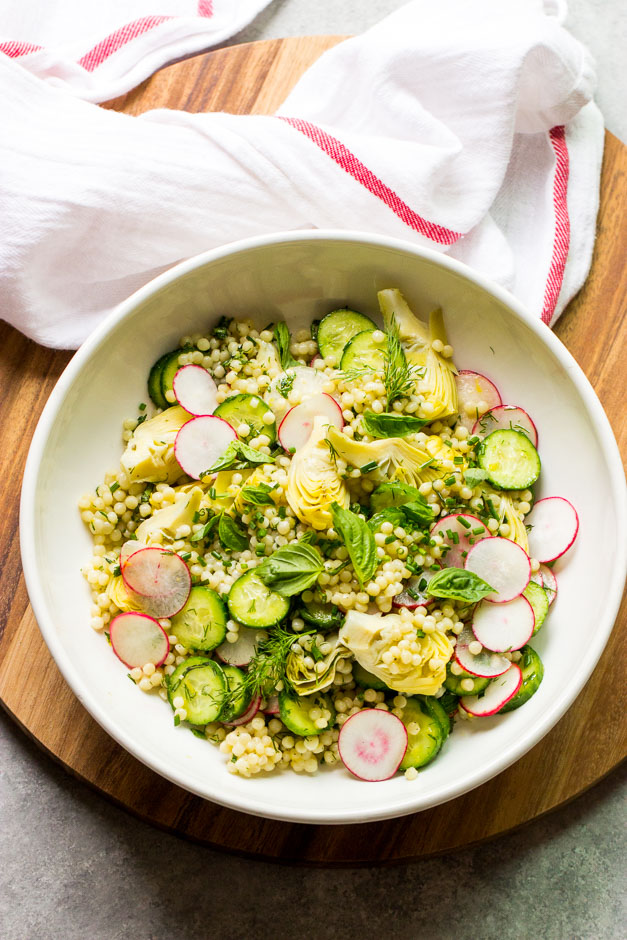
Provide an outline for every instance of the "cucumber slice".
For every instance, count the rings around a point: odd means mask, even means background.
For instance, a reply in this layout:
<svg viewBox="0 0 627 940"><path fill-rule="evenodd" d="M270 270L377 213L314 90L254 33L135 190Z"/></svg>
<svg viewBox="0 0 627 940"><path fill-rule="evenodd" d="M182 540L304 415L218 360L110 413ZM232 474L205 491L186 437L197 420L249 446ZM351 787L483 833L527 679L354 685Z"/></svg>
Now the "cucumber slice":
<svg viewBox="0 0 627 940"><path fill-rule="evenodd" d="M169 359L172 353L166 353L155 362L150 371L148 379L148 389L149 395L155 406L162 409L166 409L170 404L166 399L162 391L161 384L162 375L165 364Z"/></svg>
<svg viewBox="0 0 627 940"><path fill-rule="evenodd" d="M377 372L384 371L385 359L384 353L387 347L386 340L374 341L375 330L366 330L355 335L348 343L343 352L340 364L341 370L347 370L353 368L371 368Z"/></svg>
<svg viewBox="0 0 627 940"><path fill-rule="evenodd" d="M380 678L366 670L361 664L355 661L352 668L352 674L354 682L362 688L370 688L379 691L392 691Z"/></svg>
<svg viewBox="0 0 627 940"><path fill-rule="evenodd" d="M204 585L197 585L192 588L187 601L182 610L171 618L170 632L176 636L179 643L188 649L207 651L213 650L223 642L226 636L227 613L225 605L217 592Z"/></svg>
<svg viewBox="0 0 627 940"><path fill-rule="evenodd" d="M339 628L345 618L340 609L331 604L323 603L312 601L307 604L302 606L298 612L300 616L307 624L315 627L322 633Z"/></svg>
<svg viewBox="0 0 627 940"><path fill-rule="evenodd" d="M541 466L539 455L532 443L524 433L510 429L493 431L477 446L477 458L480 468L487 472L489 481L495 488L503 490L518 490L530 487L539 477Z"/></svg>
<svg viewBox="0 0 627 940"><path fill-rule="evenodd" d="M420 698L412 696L407 699L407 703L403 710L403 716L402 720L408 731L408 742L407 749L399 768L403 771L411 767L419 768L432 761L437 755L444 742L445 737L440 722L427 711ZM418 724L418 731L412 734L409 730L411 724Z"/></svg>
<svg viewBox="0 0 627 940"><path fill-rule="evenodd" d="M162 396L166 402L166 408L175 403L175 397L168 398L168 391L174 397L173 384L174 377L181 366L179 360L180 356L189 350L189 347L179 348L172 351L164 357L164 361L162 366L160 383Z"/></svg>
<svg viewBox="0 0 627 940"><path fill-rule="evenodd" d="M214 410L214 415L223 418L237 431L242 422L250 426L250 433L246 437L255 437L261 434L267 435L273 443L276 439L276 422L269 425L264 424L263 417L270 409L263 399L258 396L245 393L239 393L228 398Z"/></svg>
<svg viewBox="0 0 627 940"><path fill-rule="evenodd" d="M170 677L168 685L168 699L173 709L175 708L173 702L179 696L183 698L188 721L192 724L203 725L216 720L220 714L224 697L227 687L225 676L220 666L208 657L194 656L187 659L177 667Z"/></svg>
<svg viewBox="0 0 627 940"><path fill-rule="evenodd" d="M533 610L535 618L534 630L532 635L536 634L542 625L547 615L549 608L549 604L548 595L545 589L533 581L530 581L524 590L523 595L529 602Z"/></svg>
<svg viewBox="0 0 627 940"><path fill-rule="evenodd" d="M222 708L218 719L223 722L228 722L240 717L250 705L252 695L243 688L245 675L240 669L232 665L222 665L222 669L226 682L227 691L230 693L235 691L236 695L226 704ZM239 688L240 690L239 694L236 693Z"/></svg>
<svg viewBox="0 0 627 940"><path fill-rule="evenodd" d="M440 703L438 699L433 696L421 696L421 703L423 708L430 716L438 722L442 731L444 740L445 741L449 735L451 730L451 722L449 716Z"/></svg>
<svg viewBox="0 0 627 940"><path fill-rule="evenodd" d="M266 586L253 569L244 574L232 585L227 601L230 614L236 620L245 627L256 628L273 626L279 623L286 615L289 609L289 600L272 591Z"/></svg>
<svg viewBox="0 0 627 940"><path fill-rule="evenodd" d="M321 321L318 328L317 339L321 355L325 358L332 357L339 363L346 344L359 333L365 331L372 331L377 329L376 325L371 319L356 311L346 308L342 308L333 311L326 315Z"/></svg>
<svg viewBox="0 0 627 940"><path fill-rule="evenodd" d="M527 702L537 691L542 681L544 673L543 664L538 653L531 646L524 646L521 651L522 657L518 664L522 671L522 684L519 690L500 710L499 714L516 709Z"/></svg>
<svg viewBox="0 0 627 940"><path fill-rule="evenodd" d="M335 720L335 712L330 697L321 693L301 697L301 696L290 695L287 691L283 691L278 694L279 708L279 716L285 726L295 734L303 736L318 735L332 726ZM318 728L315 723L316 719L310 718L310 711L315 708L320 710L325 709L329 711L331 716L325 728Z"/></svg>
<svg viewBox="0 0 627 940"><path fill-rule="evenodd" d="M447 689L442 696L438 700L438 702L449 718L450 721L452 716L457 710L459 699L457 695Z"/></svg>
<svg viewBox="0 0 627 940"><path fill-rule="evenodd" d="M450 662L447 666L447 672L444 684L445 689L460 697L466 695L475 695L483 691L489 684L490 678L474 676L464 670L458 676L450 671ZM473 682L473 689L467 691L461 688L461 680L470 678Z"/></svg>

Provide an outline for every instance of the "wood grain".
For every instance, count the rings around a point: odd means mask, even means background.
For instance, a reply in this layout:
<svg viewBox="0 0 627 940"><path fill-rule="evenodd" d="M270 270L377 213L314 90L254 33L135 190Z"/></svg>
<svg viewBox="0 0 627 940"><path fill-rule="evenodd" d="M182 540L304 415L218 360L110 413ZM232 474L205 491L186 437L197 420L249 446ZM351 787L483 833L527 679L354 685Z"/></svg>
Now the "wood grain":
<svg viewBox="0 0 627 940"><path fill-rule="evenodd" d="M167 782L127 754L90 718L62 679L43 642L28 603L19 561L18 530L18 497L13 482L22 472L28 446L43 404L72 353L44 350L4 324L0 326L0 384L4 416L0 432L0 569L3 573L0 600L0 697L6 709L41 747L78 777L146 821L211 846L272 859L332 865L388 863L455 849L504 833L568 801L598 781L622 760L626 751L624 708L606 708L608 687L616 697L624 687L624 630L627 612L625 604L600 663L579 699L549 735L515 765L472 793L434 809L397 820L344 827L305 826L248 817L204 801ZM558 323L556 331L581 364L600 397L624 449L626 432L621 377L626 374L627 358L623 328L626 288L623 252L627 231L624 195L627 149L608 133L604 160L597 244L591 274L585 286ZM130 94L107 105L134 114L162 106L193 111L226 110L235 113L269 113L278 106L304 69L339 38L320 36L250 44L203 55L162 70Z"/></svg>

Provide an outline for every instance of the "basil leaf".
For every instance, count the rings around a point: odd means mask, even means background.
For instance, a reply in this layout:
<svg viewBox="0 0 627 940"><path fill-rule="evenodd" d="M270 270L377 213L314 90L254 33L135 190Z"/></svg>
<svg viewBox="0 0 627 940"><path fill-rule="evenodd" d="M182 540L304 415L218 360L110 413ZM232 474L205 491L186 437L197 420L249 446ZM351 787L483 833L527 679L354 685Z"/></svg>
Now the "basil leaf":
<svg viewBox="0 0 627 940"><path fill-rule="evenodd" d="M257 486L249 485L242 488L240 492L240 496L243 502L258 506L265 505L274 505L274 502L270 494L272 490L270 486L262 483Z"/></svg>
<svg viewBox="0 0 627 940"><path fill-rule="evenodd" d="M201 474L201 477L223 470L234 469L243 469L250 466L274 462L274 458L258 451L241 441L233 441L227 448L222 456L210 467Z"/></svg>
<svg viewBox="0 0 627 940"><path fill-rule="evenodd" d="M190 538L190 542L197 542L206 538L211 532L217 523L219 523L220 515L215 513L203 527L202 529L195 533Z"/></svg>
<svg viewBox="0 0 627 940"><path fill-rule="evenodd" d="M485 469L478 468L469 468L464 471L464 481L469 487L474 488L478 483L488 479L488 473Z"/></svg>
<svg viewBox="0 0 627 940"><path fill-rule="evenodd" d="M264 583L274 591L286 598L300 593L313 585L317 580L324 567L323 559L318 550L308 542L300 541L279 548L275 553L256 568L256 572Z"/></svg>
<svg viewBox="0 0 627 940"><path fill-rule="evenodd" d="M378 562L374 537L372 530L367 523L354 513L341 507L334 501L331 506L333 527L343 542L347 550L358 580L361 586L370 581L376 570Z"/></svg>
<svg viewBox="0 0 627 940"><path fill-rule="evenodd" d="M291 355L290 350L290 345L291 341L290 332L287 326L284 322L278 322L273 329L274 338L278 351L281 366L285 371L288 367L299 364Z"/></svg>
<svg viewBox="0 0 627 940"><path fill-rule="evenodd" d="M366 432L376 438L403 437L419 430L430 422L413 416L393 413L384 413L378 414L366 410L363 414L363 421Z"/></svg>
<svg viewBox="0 0 627 940"><path fill-rule="evenodd" d="M413 527L424 528L429 527L434 520L434 513L432 508L422 497L420 501L414 501L407 503L400 507L407 523L411 523Z"/></svg>
<svg viewBox="0 0 627 940"><path fill-rule="evenodd" d="M446 568L436 573L429 581L425 590L426 594L434 597L458 600L473 603L481 600L493 591L492 587L471 571L455 568Z"/></svg>
<svg viewBox="0 0 627 940"><path fill-rule="evenodd" d="M403 516L403 521L395 522L395 525L409 524L413 528L426 528L434 521L434 512L432 508L416 487L398 482L380 484L373 492L371 496L371 505L376 513L389 508L397 508L402 510Z"/></svg>
<svg viewBox="0 0 627 940"><path fill-rule="evenodd" d="M225 549L232 551L244 551L248 545L248 537L246 533L231 516L224 513L219 517L218 530L218 535L221 543Z"/></svg>
<svg viewBox="0 0 627 940"><path fill-rule="evenodd" d="M374 531L378 530L384 522L391 522L394 527L401 526L405 523L405 517L401 507L388 507L374 514L368 521L369 527Z"/></svg>

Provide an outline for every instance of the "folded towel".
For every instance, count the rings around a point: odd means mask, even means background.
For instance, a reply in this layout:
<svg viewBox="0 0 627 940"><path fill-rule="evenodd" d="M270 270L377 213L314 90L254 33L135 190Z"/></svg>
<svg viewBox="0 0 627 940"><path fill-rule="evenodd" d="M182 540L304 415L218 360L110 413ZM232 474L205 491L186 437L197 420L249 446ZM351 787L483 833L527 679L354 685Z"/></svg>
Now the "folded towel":
<svg viewBox="0 0 627 940"><path fill-rule="evenodd" d="M17 59L32 73L89 101L105 101L127 92L165 64L204 50L228 39L247 25L271 0L106 0L100 3L71 0L56 3L49 0L0 0L0 52Z"/></svg>
<svg viewBox="0 0 627 940"><path fill-rule="evenodd" d="M31 337L55 347L75 347L118 302L173 264L200 251L250 235L304 227L362 230L396 236L452 255L506 286L546 323L552 323L586 278L593 246L603 139L602 119L592 100L594 69L587 51L560 25L552 0L414 0L368 31L329 50L307 71L274 117L154 110L137 118L99 109L28 73L17 61L0 56L0 215L4 221L0 250L0 314Z"/></svg>

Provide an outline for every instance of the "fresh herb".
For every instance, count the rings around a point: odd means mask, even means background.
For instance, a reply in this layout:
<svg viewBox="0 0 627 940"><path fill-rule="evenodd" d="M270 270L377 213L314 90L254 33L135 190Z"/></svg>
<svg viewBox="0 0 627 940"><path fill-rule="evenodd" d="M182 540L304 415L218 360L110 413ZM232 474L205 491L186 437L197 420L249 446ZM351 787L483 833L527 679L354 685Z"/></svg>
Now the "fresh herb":
<svg viewBox="0 0 627 940"><path fill-rule="evenodd" d="M254 506L265 505L273 505L273 500L270 494L272 487L267 484L262 483L256 486L252 485L242 487L240 493L240 497L243 502Z"/></svg>
<svg viewBox="0 0 627 940"><path fill-rule="evenodd" d="M369 411L365 411L362 416L365 429L367 433L376 438L403 437L416 432L430 422L420 419L413 416L386 412L379 414Z"/></svg>
<svg viewBox="0 0 627 940"><path fill-rule="evenodd" d="M175 714L174 717L173 722L175 727L178 727L180 724L180 720L181 722L180 716Z"/></svg>
<svg viewBox="0 0 627 940"><path fill-rule="evenodd" d="M155 484L148 483L145 488L141 495L140 499L140 503L144 503L149 501L152 494L155 488Z"/></svg>
<svg viewBox="0 0 627 940"><path fill-rule="evenodd" d="M111 494L115 493L115 491L119 488L120 484L117 482L115 482L110 485L110 490Z"/></svg>
<svg viewBox="0 0 627 940"><path fill-rule="evenodd" d="M244 551L248 545L248 538L246 533L231 516L224 513L219 517L218 530L218 535L220 542L225 549L232 551Z"/></svg>
<svg viewBox="0 0 627 940"><path fill-rule="evenodd" d="M371 505L377 515L384 509L396 508L401 510L402 515L397 514L398 522L394 522L395 525L409 524L414 528L426 528L434 521L434 513L432 508L416 487L398 482L393 483L382 483L374 490L371 496ZM370 520L371 525L376 517ZM379 521L388 521L384 518Z"/></svg>
<svg viewBox="0 0 627 940"><path fill-rule="evenodd" d="M467 519L460 515L459 517L458 515L458 521L460 525L467 529L471 528L472 523L470 523Z"/></svg>
<svg viewBox="0 0 627 940"><path fill-rule="evenodd" d="M463 464L464 460L463 456L459 455L455 455L453 459L454 464L458 465Z"/></svg>
<svg viewBox="0 0 627 940"><path fill-rule="evenodd" d="M274 458L255 449L241 441L235 441L230 443L222 456L210 467L201 474L201 477L223 470L234 469L243 469L252 466L274 462Z"/></svg>
<svg viewBox="0 0 627 940"><path fill-rule="evenodd" d="M147 420L147 414L143 414L138 417L136 425L138 427Z"/></svg>
<svg viewBox="0 0 627 940"><path fill-rule="evenodd" d="M278 350L280 363L283 370L295 365L300 364L291 356L290 349L291 339L290 332L287 326L284 322L279 322L275 324L273 331L274 339Z"/></svg>
<svg viewBox="0 0 627 940"><path fill-rule="evenodd" d="M114 567L113 572L113 576L116 577L120 576L121 572L121 569L119 564Z"/></svg>
<svg viewBox="0 0 627 940"><path fill-rule="evenodd" d="M142 403L144 402L138 404L138 410L144 412L146 408L146 403Z"/></svg>
<svg viewBox="0 0 627 940"><path fill-rule="evenodd" d="M323 559L319 551L307 541L301 541L281 547L270 557L256 569L259 576L265 585L284 597L290 597L307 589L315 583L324 569Z"/></svg>
<svg viewBox="0 0 627 940"><path fill-rule="evenodd" d="M293 646L301 636L314 634L316 630L310 629L297 634L287 631L283 627L278 626L273 628L267 638L259 641L254 655L249 664L243 682L227 692L224 700L223 709L241 696L250 697L261 694L271 694L278 682L282 681L285 688L292 688L286 673L286 664L287 658Z"/></svg>
<svg viewBox="0 0 627 940"><path fill-rule="evenodd" d="M387 332L387 348L384 354L385 363L384 368L384 381L386 392L388 408L392 405L394 401L409 397L415 386L417 380L424 375L424 369L408 364L401 342L399 329L395 316L392 316Z"/></svg>
<svg viewBox="0 0 627 940"><path fill-rule="evenodd" d="M444 480L444 485L448 487L448 486L452 486L455 482L455 478L456 479L454 475L450 476Z"/></svg>
<svg viewBox="0 0 627 940"><path fill-rule="evenodd" d="M364 474L370 473L378 467L378 462L375 460L373 460L364 465L359 468L361 473Z"/></svg>
<svg viewBox="0 0 627 940"><path fill-rule="evenodd" d="M233 319L222 316L213 330L213 336L217 339L225 339L227 335L229 326Z"/></svg>
<svg viewBox="0 0 627 940"><path fill-rule="evenodd" d="M194 736L203 740L206 740L206 736L204 732L201 728L190 727L189 731L190 730Z"/></svg>
<svg viewBox="0 0 627 940"><path fill-rule="evenodd" d="M487 471L480 468L476 468L469 468L464 471L464 481L469 487L473 488L483 481L487 479L488 475Z"/></svg>
<svg viewBox="0 0 627 940"><path fill-rule="evenodd" d="M433 597L458 600L470 603L478 602L492 592L493 588L471 571L455 568L445 568L435 573L426 587L426 594Z"/></svg>
<svg viewBox="0 0 627 940"><path fill-rule="evenodd" d="M367 523L354 513L341 507L334 501L331 506L333 527L344 544L347 550L358 580L361 587L372 578L377 567L378 563L375 540L372 530Z"/></svg>
<svg viewBox="0 0 627 940"><path fill-rule="evenodd" d="M220 517L219 514L214 514L204 525L202 529L193 534L190 538L190 542L198 542L204 540L218 523Z"/></svg>
<svg viewBox="0 0 627 940"><path fill-rule="evenodd" d="M278 380L276 387L278 392L283 398L288 399L289 395L292 390L296 376L295 372L291 372L285 374L282 378Z"/></svg>
<svg viewBox="0 0 627 940"><path fill-rule="evenodd" d="M136 685L137 684L135 679L134 679L130 673L127 673L127 677L131 680L132 683Z"/></svg>
<svg viewBox="0 0 627 940"><path fill-rule="evenodd" d="M318 332L319 326L321 321L318 319L314 319L311 323L310 329L311 337L313 341L317 342Z"/></svg>

